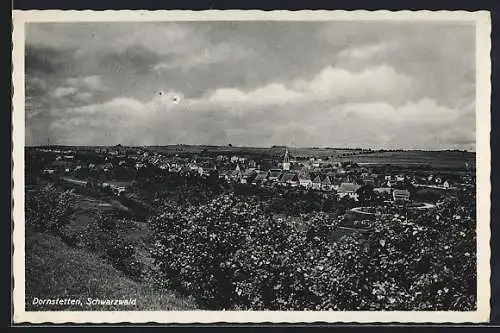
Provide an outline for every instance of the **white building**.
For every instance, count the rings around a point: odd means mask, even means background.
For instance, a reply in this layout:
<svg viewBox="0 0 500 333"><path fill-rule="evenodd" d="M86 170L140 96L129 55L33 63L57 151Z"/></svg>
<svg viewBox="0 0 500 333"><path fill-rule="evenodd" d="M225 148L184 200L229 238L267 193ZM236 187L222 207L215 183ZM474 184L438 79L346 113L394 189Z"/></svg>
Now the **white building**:
<svg viewBox="0 0 500 333"><path fill-rule="evenodd" d="M357 192L357 190L362 187L361 186L357 184L351 183L342 183L339 187L337 192L340 199L346 196L357 201L359 200L359 196Z"/></svg>

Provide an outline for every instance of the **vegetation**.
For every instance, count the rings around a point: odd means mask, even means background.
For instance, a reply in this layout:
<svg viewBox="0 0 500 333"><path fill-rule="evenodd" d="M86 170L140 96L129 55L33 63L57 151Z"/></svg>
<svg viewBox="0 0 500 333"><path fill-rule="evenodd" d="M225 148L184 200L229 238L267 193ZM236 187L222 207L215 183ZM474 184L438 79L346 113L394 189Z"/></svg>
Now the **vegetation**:
<svg viewBox="0 0 500 333"><path fill-rule="evenodd" d="M409 220L397 214L377 219L367 239L348 235L332 243L329 236L339 225L339 221L328 214L305 216L307 227L302 230L284 220L279 220L262 210L259 203L233 195L223 195L204 205L185 209L173 206L165 206L160 214L152 218L150 223L155 239L153 255L158 265L158 279L166 286L195 297L200 304L209 309L333 310L471 310L475 308L475 203L465 192L456 198L448 200L440 207Z"/></svg>
<svg viewBox="0 0 500 333"><path fill-rule="evenodd" d="M151 147L150 151L159 150L207 163L205 172L185 166L172 173L154 163L135 169L133 160L122 163L122 156L113 161L118 166L94 176L85 165L92 159L105 163L104 157L91 152L75 166L74 171L44 172L45 164L58 169L57 161L27 157L26 190L26 275L27 305L31 298L57 295L72 297L124 297L131 294L138 299L137 309L187 309L196 305L204 309L260 310L473 310L476 302L476 277L475 198L471 178L461 185L463 170L457 171L467 152L421 152L375 151L356 149L333 150L329 148L291 149L290 153L297 159L324 158L335 155L352 179L362 187L357 192L359 202L346 196L338 198L335 191L315 191L297 187L265 184L258 186L223 180L217 173L235 169L227 157L241 153L265 169L272 165L283 148L202 147L181 145L173 147ZM427 211L415 210L415 204L385 202L392 199L390 193L380 193L361 176L371 172L379 178L370 182L378 187L386 175L403 174L409 179L390 185L394 188L408 189L412 200L435 203L435 207ZM435 170L430 165L437 161L448 171L438 174L458 185L447 191L412 186L408 181L412 175L425 182ZM97 185L100 181L116 181L117 176L124 182L125 192ZM210 158L220 155L226 156L221 168L211 169ZM59 176L68 174L84 181L69 183ZM377 166L366 168L362 165L364 159L377 160ZM385 160L407 166L383 165ZM361 213L349 209L362 206ZM175 296L170 289L184 296Z"/></svg>
<svg viewBox="0 0 500 333"><path fill-rule="evenodd" d="M30 225L26 227L26 291L25 302L27 311L48 310L32 303L35 296L40 299L57 297L80 299L84 306L51 306L49 310L69 310L74 311L97 310L188 310L197 308L195 303L188 298L179 296L166 290L159 290L144 282L133 281L96 254L82 249L73 248L62 242L59 237L45 233L34 231ZM126 299L133 298L138 299L135 306L108 306L90 307L85 304L88 298L113 299Z"/></svg>

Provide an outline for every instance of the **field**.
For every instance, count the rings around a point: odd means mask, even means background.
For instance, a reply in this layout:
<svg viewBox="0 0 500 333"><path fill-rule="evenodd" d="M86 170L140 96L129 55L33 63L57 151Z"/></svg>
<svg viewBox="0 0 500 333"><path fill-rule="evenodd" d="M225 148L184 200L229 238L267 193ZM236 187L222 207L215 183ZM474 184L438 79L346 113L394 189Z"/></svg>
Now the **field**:
<svg viewBox="0 0 500 333"><path fill-rule="evenodd" d="M315 148L304 148L290 147L289 152L292 157L296 157L309 158L313 157L326 159L332 157L341 161L352 161L358 163L383 164L389 164L403 166L425 165L435 169L460 169L464 168L464 162L468 162L471 167L475 166L475 152L453 151L373 151L357 149ZM237 147L215 146L173 145L171 146L152 146L147 148L152 151L156 151L166 155L181 154L190 154L213 155L221 154L230 155L237 155L261 157L272 157L283 156L285 147L272 147L268 148L258 147Z"/></svg>
<svg viewBox="0 0 500 333"><path fill-rule="evenodd" d="M146 147L150 150L159 152L168 156L174 154L193 154L216 155L220 154L225 155L239 155L261 157L274 157L283 156L286 147L277 146L273 147L240 147L218 146L190 145L170 145L168 146L152 146ZM339 156L343 154L356 151L361 152L361 150L356 150L325 148L303 148L289 147L289 152L292 156L311 157L318 157Z"/></svg>
<svg viewBox="0 0 500 333"><path fill-rule="evenodd" d="M403 166L426 165L434 169L457 169L464 168L464 163L467 161L471 167L475 167L475 153L471 152L451 151L395 151L397 152L387 151L384 152L376 151L369 153L357 153L351 156L343 157L342 160L351 160L357 163L383 164L387 164Z"/></svg>

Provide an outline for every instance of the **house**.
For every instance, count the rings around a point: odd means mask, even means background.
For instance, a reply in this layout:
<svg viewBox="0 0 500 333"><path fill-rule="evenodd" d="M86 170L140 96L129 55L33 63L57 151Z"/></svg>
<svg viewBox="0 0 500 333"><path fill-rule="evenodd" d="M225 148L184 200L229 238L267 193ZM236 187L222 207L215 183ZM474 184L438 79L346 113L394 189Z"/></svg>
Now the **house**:
<svg viewBox="0 0 500 333"><path fill-rule="evenodd" d="M227 159L227 157L223 155L219 155L216 157L216 161L219 162L226 161Z"/></svg>
<svg viewBox="0 0 500 333"><path fill-rule="evenodd" d="M269 173L268 178L270 181L276 181L280 178L282 174L282 170L280 169L272 169L268 171L270 172Z"/></svg>
<svg viewBox="0 0 500 333"><path fill-rule="evenodd" d="M234 180L235 180L240 178L242 173L239 169L239 168L236 169L231 171L229 175L230 178Z"/></svg>
<svg viewBox="0 0 500 333"><path fill-rule="evenodd" d="M299 184L301 187L310 188L312 185L312 181L309 168L308 166L303 166L301 170L300 170L298 174Z"/></svg>
<svg viewBox="0 0 500 333"><path fill-rule="evenodd" d="M126 148L124 147L120 144L116 145L115 147L118 151L119 154L122 155L126 154Z"/></svg>
<svg viewBox="0 0 500 333"><path fill-rule="evenodd" d="M391 194L392 190L392 188L386 187L376 187L378 188L374 188L374 192L381 193L381 194L384 193Z"/></svg>
<svg viewBox="0 0 500 333"><path fill-rule="evenodd" d="M329 176L328 175L322 180L321 185L321 189L324 191L331 191L333 188L331 180Z"/></svg>
<svg viewBox="0 0 500 333"><path fill-rule="evenodd" d="M299 183L298 175L294 173L290 172L287 172L283 174L280 180L280 182L281 184L289 186L294 187L298 186L300 182Z"/></svg>
<svg viewBox="0 0 500 333"><path fill-rule="evenodd" d="M396 182L404 182L405 180L405 176L401 175L397 175L396 178Z"/></svg>
<svg viewBox="0 0 500 333"><path fill-rule="evenodd" d="M232 156L230 160L232 162L230 163L235 163L239 161L239 157L237 156Z"/></svg>
<svg viewBox="0 0 500 333"><path fill-rule="evenodd" d="M342 179L340 178L330 178L331 183L332 187L332 189L337 191L339 188L342 182Z"/></svg>
<svg viewBox="0 0 500 333"><path fill-rule="evenodd" d="M338 189L337 191L339 198L342 198L346 196L357 201L359 200L359 196L357 192L358 189L362 186L357 184L351 183L342 183Z"/></svg>
<svg viewBox="0 0 500 333"><path fill-rule="evenodd" d="M410 199L410 192L407 190L401 190L395 189L393 192L393 197L394 201L409 201Z"/></svg>
<svg viewBox="0 0 500 333"><path fill-rule="evenodd" d="M309 175L303 175L299 176L299 185L303 187L308 188L312 187L312 181Z"/></svg>
<svg viewBox="0 0 500 333"><path fill-rule="evenodd" d="M207 175L207 173L202 167L198 167L196 170L200 176Z"/></svg>
<svg viewBox="0 0 500 333"><path fill-rule="evenodd" d="M240 181L243 184L250 184L256 174L256 172L254 168L250 168L246 170L241 174Z"/></svg>
<svg viewBox="0 0 500 333"><path fill-rule="evenodd" d="M312 181L312 189L319 190L321 189L321 186L322 180L320 176L321 175L317 175Z"/></svg>
<svg viewBox="0 0 500 333"><path fill-rule="evenodd" d="M263 183L267 180L268 174L268 172L262 171L261 172L257 172L256 176L253 179L251 183L253 184L251 185L259 185Z"/></svg>
<svg viewBox="0 0 500 333"><path fill-rule="evenodd" d="M447 189L451 186L450 185L449 182L446 180L445 182L444 180L443 187Z"/></svg>
<svg viewBox="0 0 500 333"><path fill-rule="evenodd" d="M180 168L179 173L179 174L185 176L190 175L192 174L192 170L186 165L184 165Z"/></svg>
<svg viewBox="0 0 500 333"><path fill-rule="evenodd" d="M174 164L169 167L168 171L172 173L179 173L181 170L181 166L176 164Z"/></svg>
<svg viewBox="0 0 500 333"><path fill-rule="evenodd" d="M364 184L369 185L375 185L375 177L372 175L367 175L367 176L362 178L362 179L364 183Z"/></svg>
<svg viewBox="0 0 500 333"><path fill-rule="evenodd" d="M227 181L231 180L230 179L230 170L229 172L227 171L220 171L219 174L219 179L223 179Z"/></svg>
<svg viewBox="0 0 500 333"><path fill-rule="evenodd" d="M43 172L45 174L54 174L55 172L55 170L53 169L44 169Z"/></svg>

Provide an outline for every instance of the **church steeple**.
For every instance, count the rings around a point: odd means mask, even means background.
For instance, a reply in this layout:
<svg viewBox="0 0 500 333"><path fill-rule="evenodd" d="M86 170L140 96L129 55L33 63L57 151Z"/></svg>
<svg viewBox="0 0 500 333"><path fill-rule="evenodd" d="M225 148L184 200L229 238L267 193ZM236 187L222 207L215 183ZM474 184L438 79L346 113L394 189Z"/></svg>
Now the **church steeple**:
<svg viewBox="0 0 500 333"><path fill-rule="evenodd" d="M283 170L290 170L290 163L288 154L288 150L286 147L285 153L283 161Z"/></svg>

